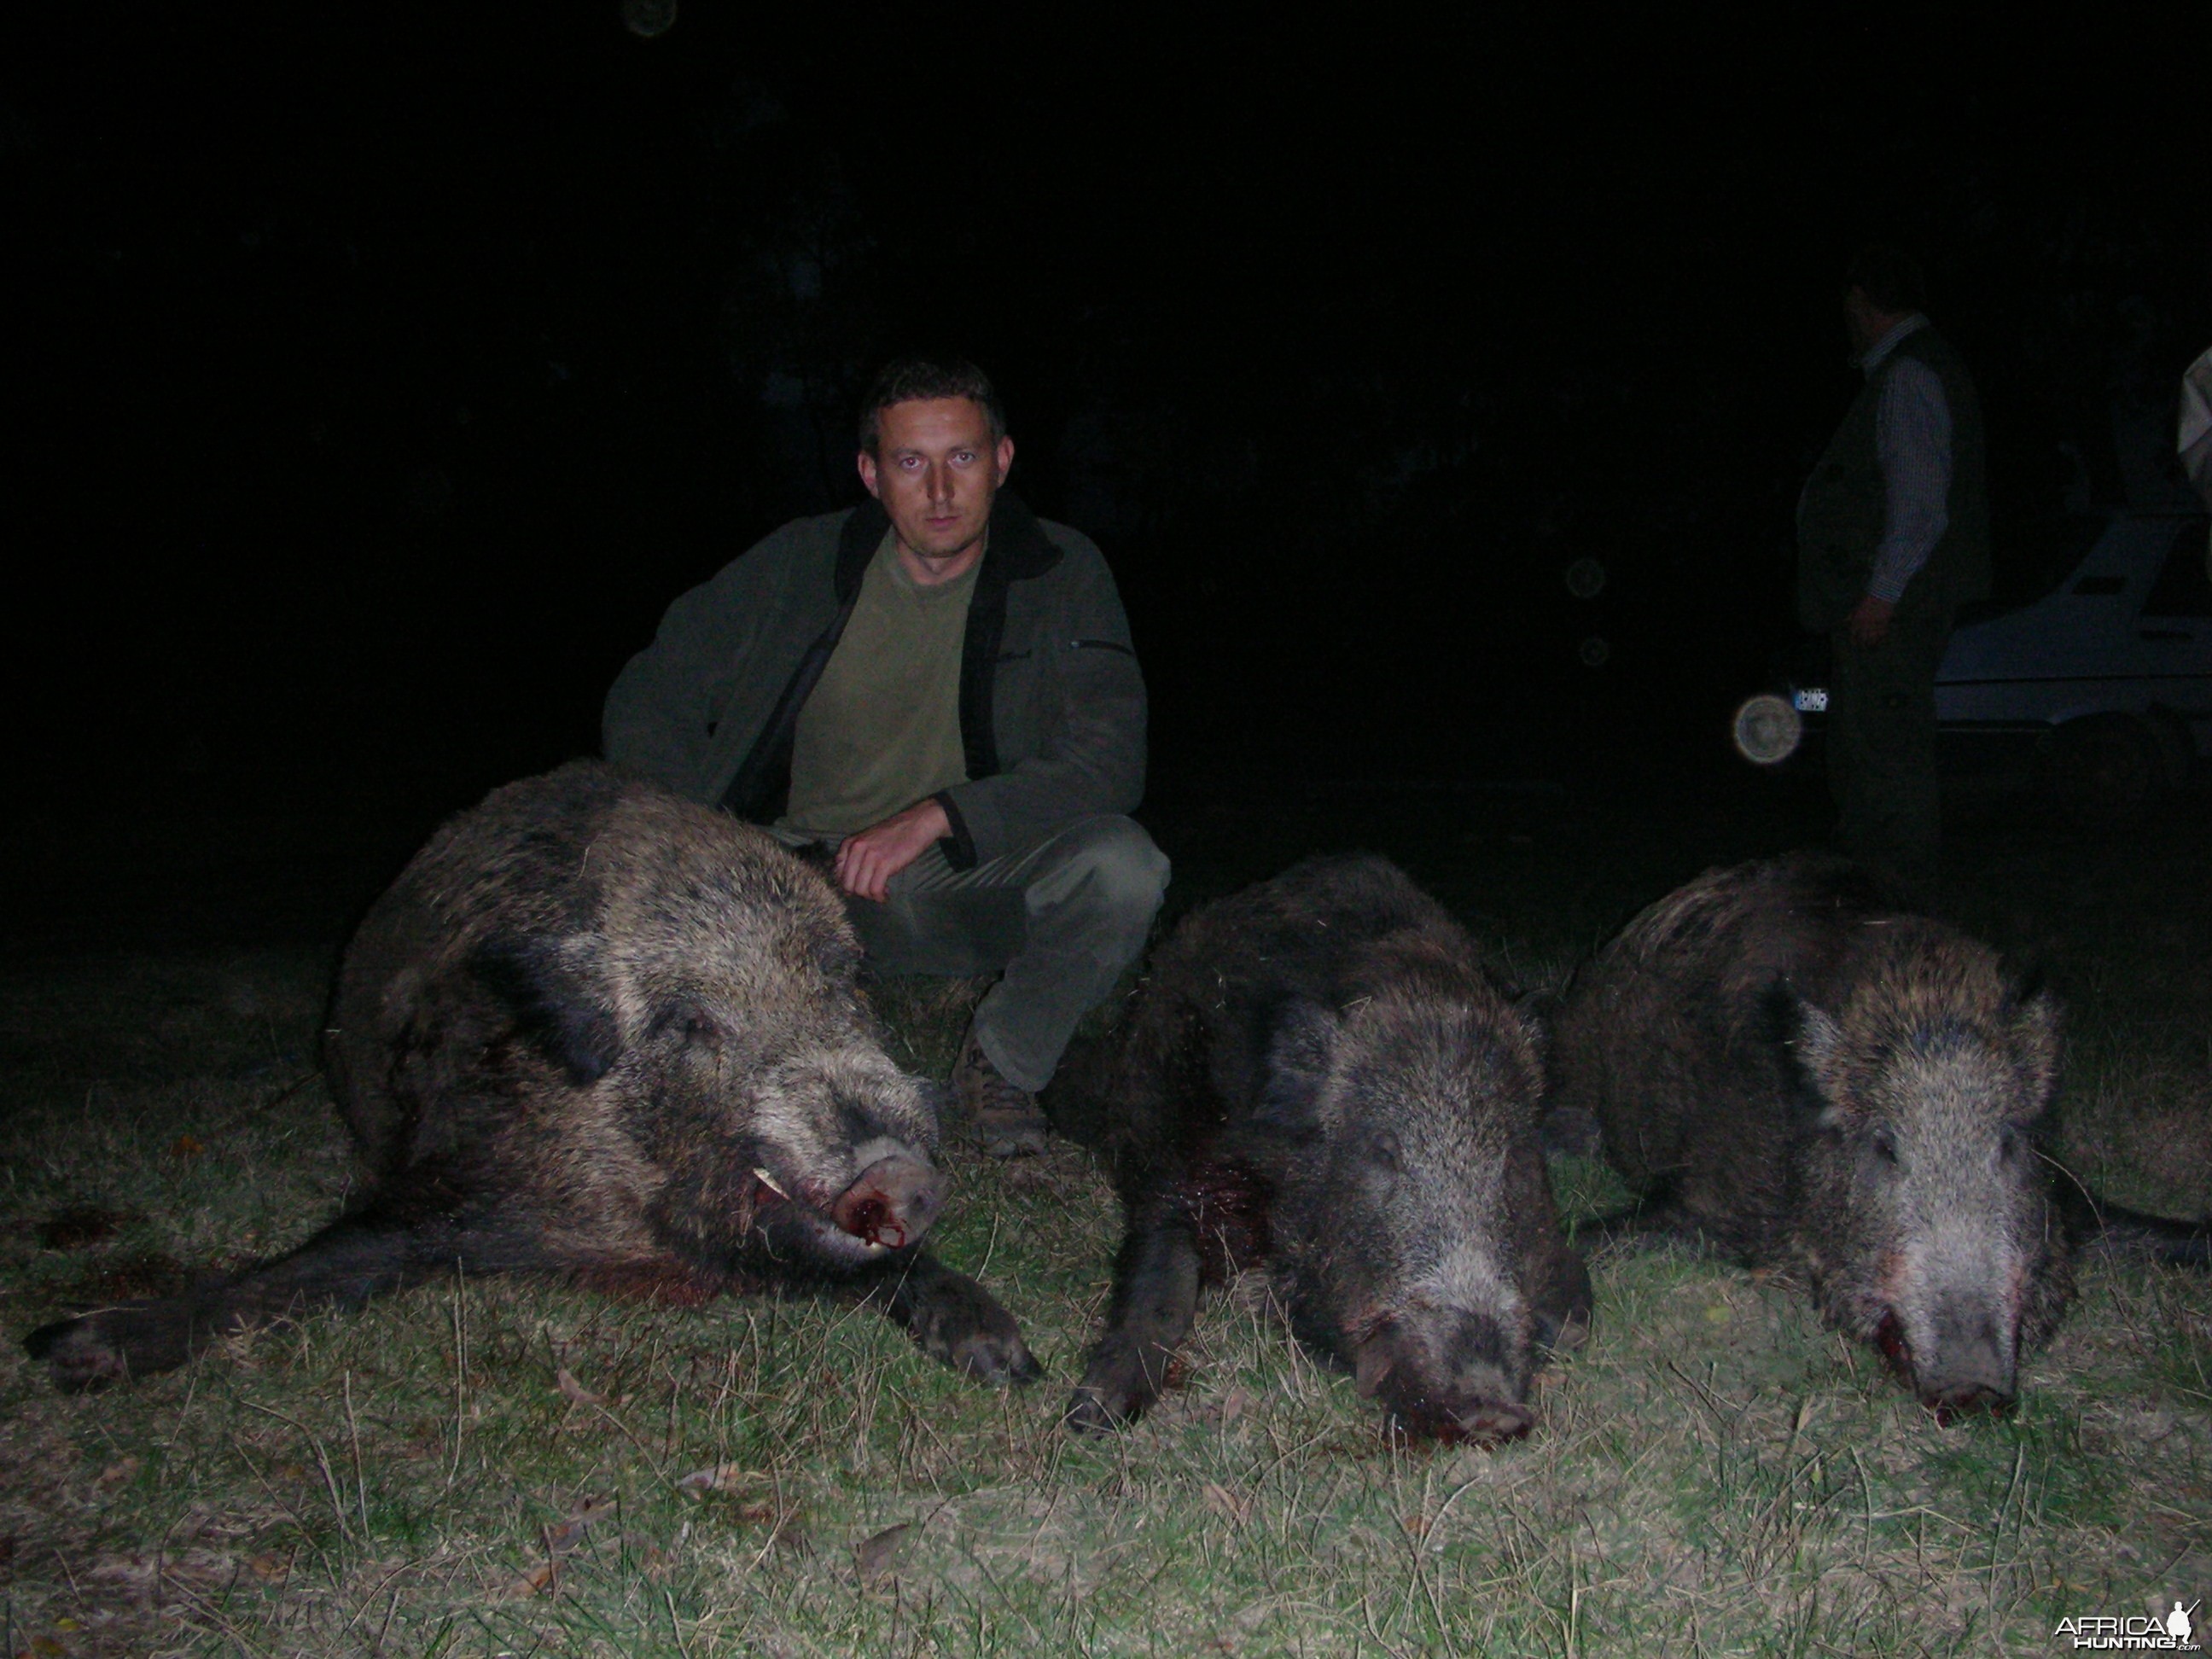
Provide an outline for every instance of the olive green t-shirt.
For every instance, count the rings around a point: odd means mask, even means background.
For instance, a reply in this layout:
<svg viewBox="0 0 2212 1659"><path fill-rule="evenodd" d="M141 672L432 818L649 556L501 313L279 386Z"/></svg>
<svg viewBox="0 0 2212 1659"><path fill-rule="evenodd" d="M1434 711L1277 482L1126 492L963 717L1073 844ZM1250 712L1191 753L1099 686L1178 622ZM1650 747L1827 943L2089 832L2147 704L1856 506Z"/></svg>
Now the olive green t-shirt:
<svg viewBox="0 0 2212 1659"><path fill-rule="evenodd" d="M980 562L953 580L934 587L915 584L898 561L894 534L887 534L865 572L855 610L796 724L787 810L777 827L812 836L836 839L865 829L944 788L968 781L957 708L965 621Z"/></svg>

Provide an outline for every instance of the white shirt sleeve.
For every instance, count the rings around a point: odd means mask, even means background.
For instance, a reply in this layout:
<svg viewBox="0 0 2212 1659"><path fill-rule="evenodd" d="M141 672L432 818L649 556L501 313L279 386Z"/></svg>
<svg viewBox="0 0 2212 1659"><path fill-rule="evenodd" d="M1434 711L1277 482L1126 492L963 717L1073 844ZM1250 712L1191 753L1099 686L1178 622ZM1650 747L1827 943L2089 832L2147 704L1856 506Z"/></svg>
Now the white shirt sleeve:
<svg viewBox="0 0 2212 1659"><path fill-rule="evenodd" d="M2207 350L2192 363L2183 379L2177 447L2185 472L2209 504L2212 504L2212 350Z"/></svg>
<svg viewBox="0 0 2212 1659"><path fill-rule="evenodd" d="M1917 358L1903 357L1888 367L1876 416L1876 449L1885 487L1884 533L1877 547L1868 588L1869 595L1894 604L1927 560L1948 525L1948 500L1953 470L1951 416L1939 375Z"/></svg>

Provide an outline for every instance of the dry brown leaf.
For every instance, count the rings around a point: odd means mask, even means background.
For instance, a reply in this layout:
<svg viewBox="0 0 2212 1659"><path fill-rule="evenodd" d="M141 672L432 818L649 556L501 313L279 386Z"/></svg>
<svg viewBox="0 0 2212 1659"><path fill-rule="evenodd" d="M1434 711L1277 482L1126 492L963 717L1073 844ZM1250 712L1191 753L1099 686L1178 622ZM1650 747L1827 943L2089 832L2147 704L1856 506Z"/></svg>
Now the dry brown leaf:
<svg viewBox="0 0 2212 1659"><path fill-rule="evenodd" d="M556 1583L557 1577L557 1567L550 1559L514 1579L495 1593L499 1600L526 1599L543 1593Z"/></svg>
<svg viewBox="0 0 2212 1659"><path fill-rule="evenodd" d="M573 1403L592 1406L605 1404L605 1396L589 1391L564 1367L556 1370L556 1381L558 1391Z"/></svg>
<svg viewBox="0 0 2212 1659"><path fill-rule="evenodd" d="M872 1586L891 1573L912 1528L912 1523L899 1523L875 1534L855 1547L854 1554L859 1577L863 1586Z"/></svg>
<svg viewBox="0 0 2212 1659"><path fill-rule="evenodd" d="M563 1521L545 1528L545 1541L549 1553L556 1555L572 1550L581 1542L591 1525L611 1511L614 1504L613 1498L585 1497L574 1504Z"/></svg>
<svg viewBox="0 0 2212 1659"><path fill-rule="evenodd" d="M1202 1498L1206 1507L1225 1518L1240 1524L1249 1517L1252 1500L1248 1497L1240 1498L1217 1483L1210 1481L1206 1483L1202 1490Z"/></svg>
<svg viewBox="0 0 2212 1659"><path fill-rule="evenodd" d="M678 1479L674 1485L680 1490L697 1495L713 1492L726 1492L745 1484L766 1482L769 1477L762 1472L750 1470L735 1463L726 1463L695 1470Z"/></svg>
<svg viewBox="0 0 2212 1659"><path fill-rule="evenodd" d="M164 1578L178 1584L204 1584L224 1581L236 1575L237 1558L227 1553L199 1548L186 1549L121 1553L98 1556L81 1570L86 1577L121 1584L134 1595L150 1595Z"/></svg>
<svg viewBox="0 0 2212 1659"><path fill-rule="evenodd" d="M288 1577L291 1565L290 1557L270 1552L251 1557L246 1565L262 1580L273 1582Z"/></svg>
<svg viewBox="0 0 2212 1659"><path fill-rule="evenodd" d="M171 1157L184 1160L197 1159L205 1152L204 1144L192 1135L186 1133L179 1136L168 1150Z"/></svg>

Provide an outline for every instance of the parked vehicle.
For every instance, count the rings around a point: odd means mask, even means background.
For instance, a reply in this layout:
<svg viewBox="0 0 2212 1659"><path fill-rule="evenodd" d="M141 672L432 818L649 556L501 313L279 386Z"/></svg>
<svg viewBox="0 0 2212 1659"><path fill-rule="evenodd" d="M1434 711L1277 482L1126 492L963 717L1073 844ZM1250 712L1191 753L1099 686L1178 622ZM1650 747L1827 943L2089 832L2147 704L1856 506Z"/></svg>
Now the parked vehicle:
<svg viewBox="0 0 2212 1659"><path fill-rule="evenodd" d="M2059 541L2058 579L2021 603L1969 611L1956 629L1936 675L1936 704L1947 775L2028 774L2051 787L2078 811L2092 815L2134 811L2188 781L2200 757L2212 755L2212 570L2208 570L2207 520L2202 515L2118 513L2100 520L2074 520ZM1790 676L1790 702L1814 730L1828 703L1825 672Z"/></svg>

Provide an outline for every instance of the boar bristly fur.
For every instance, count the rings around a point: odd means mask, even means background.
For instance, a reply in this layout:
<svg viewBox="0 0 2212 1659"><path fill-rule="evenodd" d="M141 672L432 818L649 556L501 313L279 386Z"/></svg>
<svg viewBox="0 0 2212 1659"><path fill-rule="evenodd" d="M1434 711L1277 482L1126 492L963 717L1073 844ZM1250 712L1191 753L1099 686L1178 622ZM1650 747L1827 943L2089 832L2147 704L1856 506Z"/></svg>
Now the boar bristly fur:
<svg viewBox="0 0 2212 1659"><path fill-rule="evenodd" d="M1055 1109L1090 1119L1112 1166L1127 1224L1106 1327L1067 1414L1072 1428L1091 1431L1133 1419L1158 1395L1191 1324L1200 1283L1263 1261L1297 1337L1348 1370L1403 1430L1449 1438L1496 1441L1527 1431L1528 1386L1540 1346L1573 1340L1588 1325L1589 1283L1559 1225L1534 1127L1542 1066L1536 1033L1486 975L1467 934L1396 868L1376 858L1318 859L1191 915L1161 949L1120 1030L1072 1076Z"/></svg>
<svg viewBox="0 0 2212 1659"><path fill-rule="evenodd" d="M368 912L342 962L324 1049L331 1087L370 1178L363 1200L298 1249L181 1297L110 1308L36 1331L27 1344L63 1387L88 1388L175 1365L216 1335L323 1304L350 1305L441 1273L541 1270L612 1282L678 1281L732 1288L845 1286L873 1297L937 1358L990 1381L1026 1380L1037 1373L1011 1317L975 1282L938 1264L917 1243L941 1207L936 1095L888 1059L857 983L860 951L836 892L763 832L603 765L586 761L503 788L442 828Z"/></svg>
<svg viewBox="0 0 2212 1659"><path fill-rule="evenodd" d="M1703 1236L1752 1263L1799 1270L1834 1328L1878 1346L1923 1402L1940 1411L2008 1407L2016 1395L2019 1358L2046 1340L2071 1297L2064 1235L2034 1137L2057 1086L2061 1015L2052 995L2015 984L1990 948L1936 921L1891 908L1855 866L1823 855L1800 854L1709 872L1644 911L1576 975L1554 1025L1553 1109L1595 1115L1607 1156L1644 1202L1644 1222Z"/></svg>

